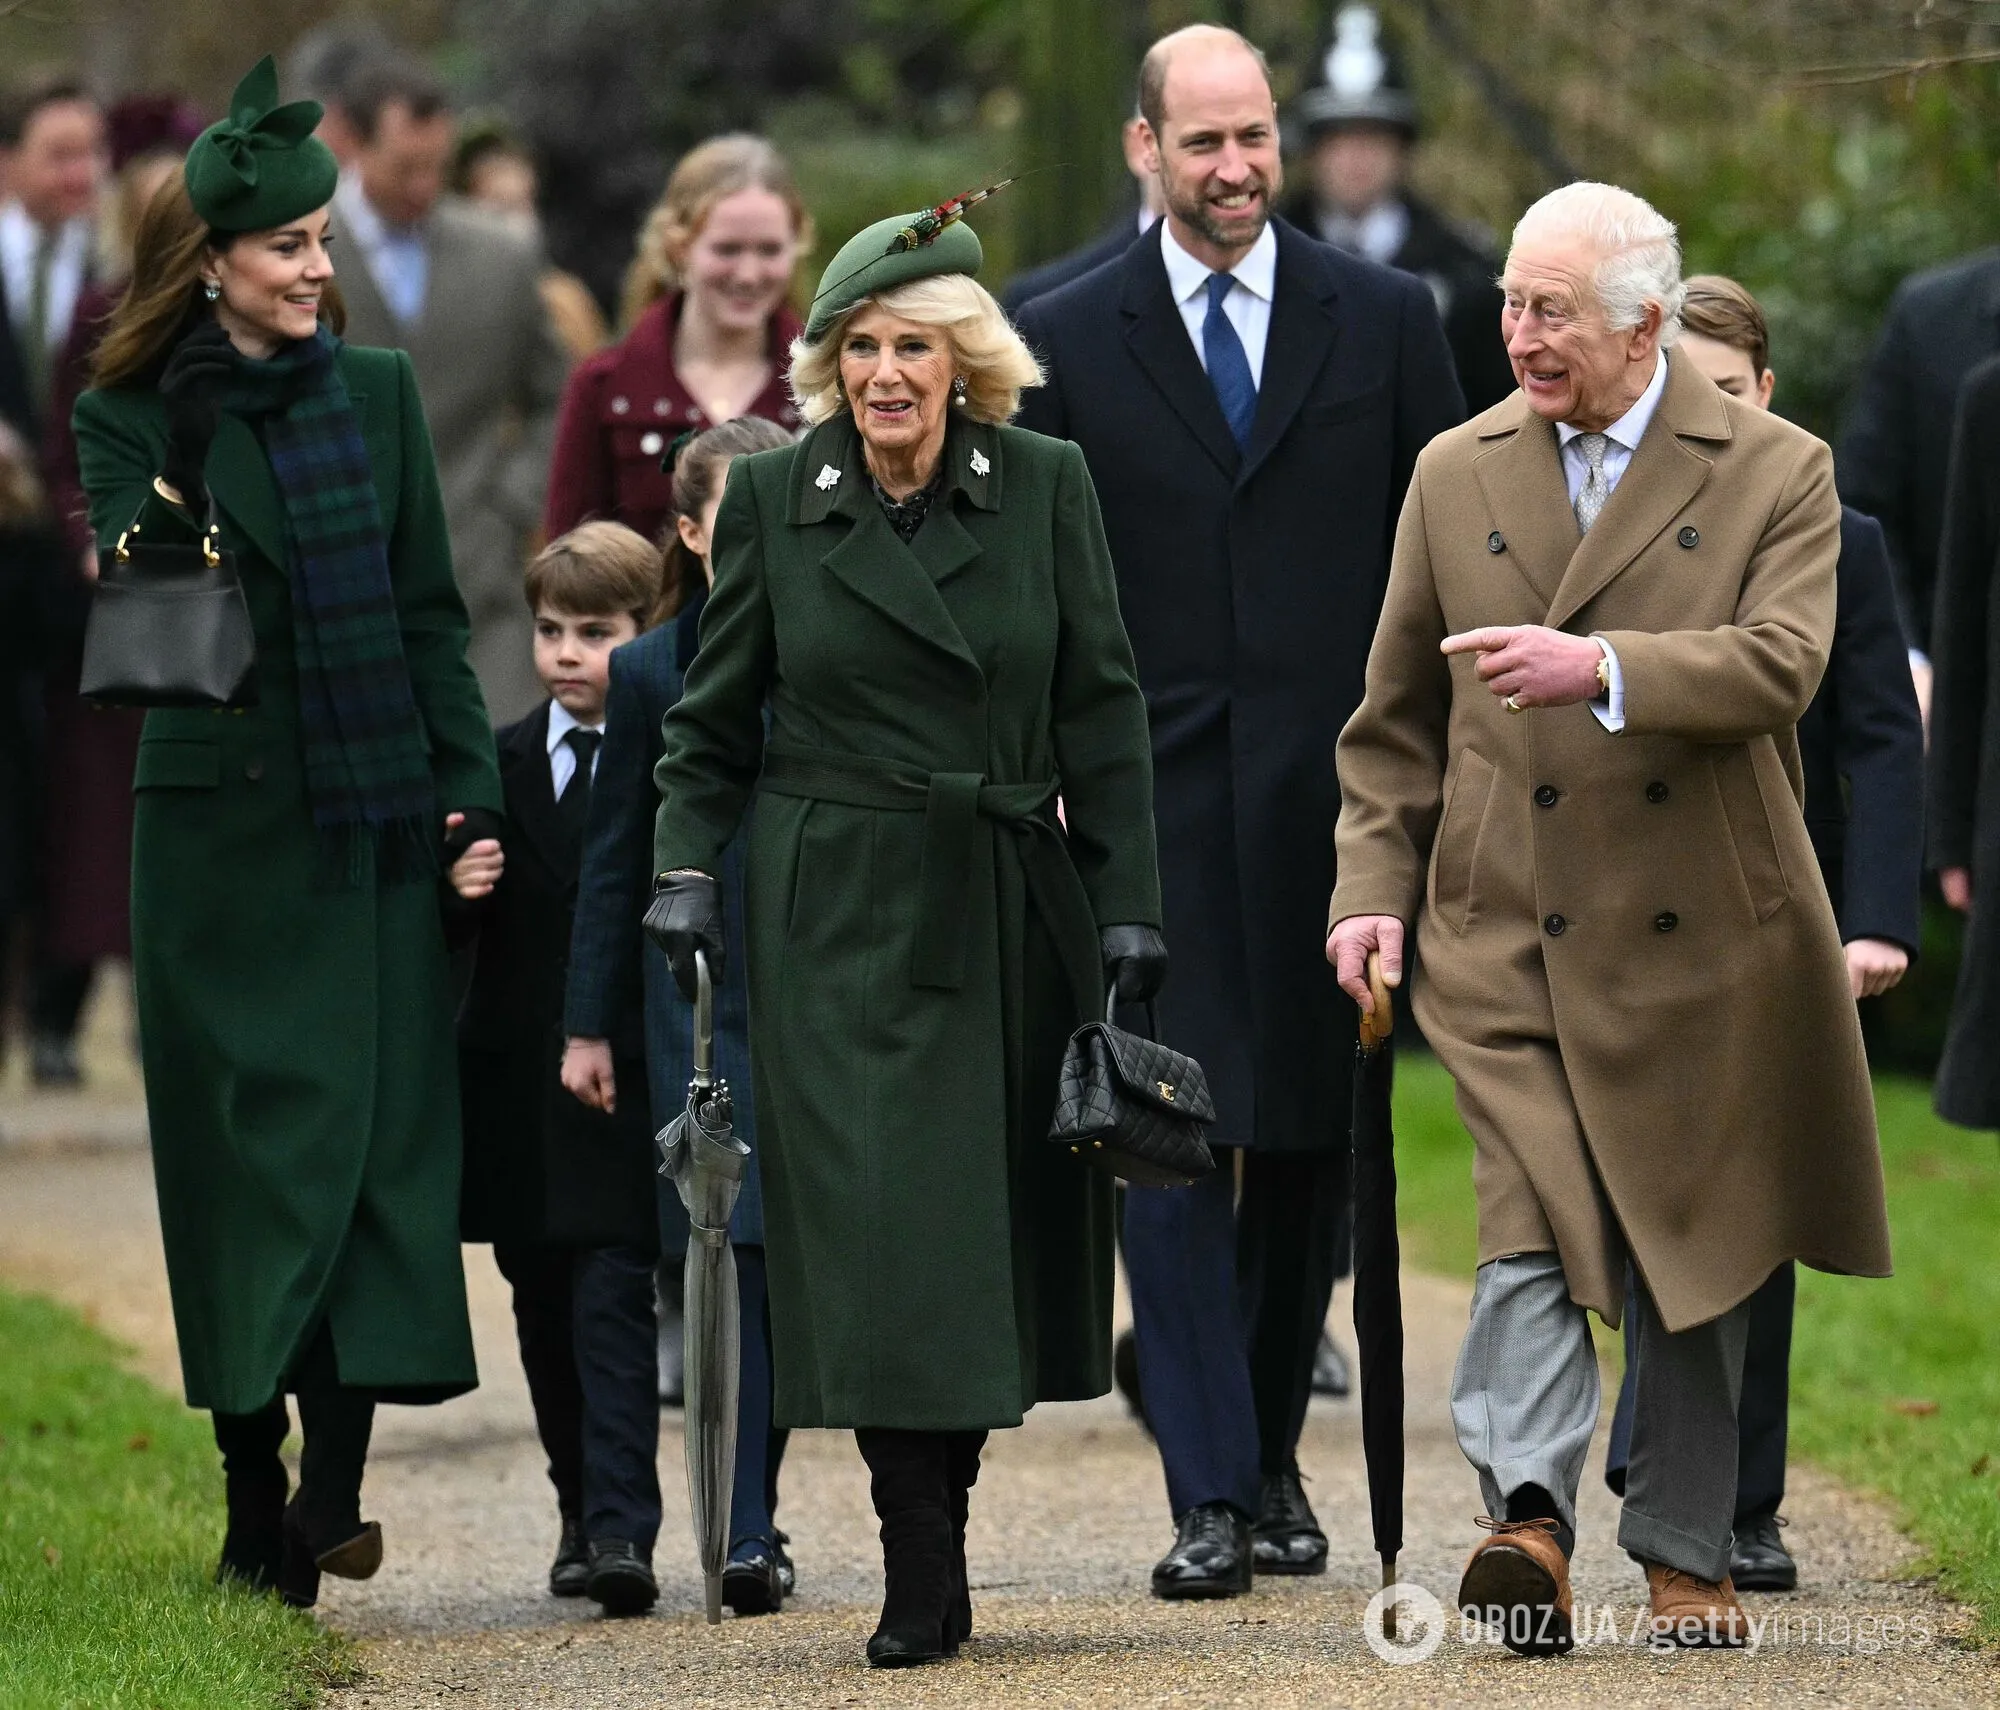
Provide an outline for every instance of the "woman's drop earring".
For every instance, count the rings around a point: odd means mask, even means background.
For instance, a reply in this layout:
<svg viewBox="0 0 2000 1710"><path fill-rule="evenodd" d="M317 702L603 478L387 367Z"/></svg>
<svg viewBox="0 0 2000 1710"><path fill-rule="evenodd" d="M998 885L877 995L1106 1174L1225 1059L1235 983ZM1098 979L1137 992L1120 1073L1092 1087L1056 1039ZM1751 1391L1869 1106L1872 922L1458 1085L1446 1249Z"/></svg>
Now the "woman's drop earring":
<svg viewBox="0 0 2000 1710"><path fill-rule="evenodd" d="M218 283L206 282L203 287L204 295L208 302L213 303L219 300L221 293L221 289Z"/></svg>
<svg viewBox="0 0 2000 1710"><path fill-rule="evenodd" d="M961 405L965 403L967 395L967 381L963 375L955 376L951 384L952 397L955 402Z"/></svg>

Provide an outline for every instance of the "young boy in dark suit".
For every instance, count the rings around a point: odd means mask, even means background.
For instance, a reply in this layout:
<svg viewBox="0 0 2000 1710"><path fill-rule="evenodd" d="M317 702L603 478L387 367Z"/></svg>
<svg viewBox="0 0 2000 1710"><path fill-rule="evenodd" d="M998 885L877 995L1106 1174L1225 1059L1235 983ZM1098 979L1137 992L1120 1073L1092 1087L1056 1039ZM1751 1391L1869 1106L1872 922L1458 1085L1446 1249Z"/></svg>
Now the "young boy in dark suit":
<svg viewBox="0 0 2000 1710"><path fill-rule="evenodd" d="M588 806L604 723L610 653L636 636L660 595L662 555L631 529L593 521L552 542L529 566L524 585L534 616L534 665L551 698L527 718L496 733L509 829L504 865L498 843L473 842L452 871L491 886L477 903L475 971L459 1024L465 1158L462 1232L467 1241L489 1241L512 1291L521 1352L563 1527L549 1587L556 1596L590 1595L609 1615L641 1613L657 1600L651 1558L659 1524L657 1362L653 1275L659 1244L642 1027L611 1043L628 1094L614 1114L585 1108L560 1086L565 980Z"/></svg>

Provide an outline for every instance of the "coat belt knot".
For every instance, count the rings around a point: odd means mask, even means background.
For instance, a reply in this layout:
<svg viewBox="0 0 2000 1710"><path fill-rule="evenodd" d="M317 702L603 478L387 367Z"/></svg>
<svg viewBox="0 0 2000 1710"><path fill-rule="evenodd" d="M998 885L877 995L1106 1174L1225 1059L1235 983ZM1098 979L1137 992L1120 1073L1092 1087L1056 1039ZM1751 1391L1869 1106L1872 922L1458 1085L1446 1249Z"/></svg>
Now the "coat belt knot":
<svg viewBox="0 0 2000 1710"><path fill-rule="evenodd" d="M880 811L922 812L925 816L911 985L954 992L964 985L968 906L975 873L976 838L982 818L1006 826L1030 896L1053 938L1083 1014L1095 1009L1098 972L1095 916L1050 807L1060 790L1059 779L1013 784L990 784L983 773L925 771L921 766L877 757L773 743L766 747L759 787L767 792Z"/></svg>

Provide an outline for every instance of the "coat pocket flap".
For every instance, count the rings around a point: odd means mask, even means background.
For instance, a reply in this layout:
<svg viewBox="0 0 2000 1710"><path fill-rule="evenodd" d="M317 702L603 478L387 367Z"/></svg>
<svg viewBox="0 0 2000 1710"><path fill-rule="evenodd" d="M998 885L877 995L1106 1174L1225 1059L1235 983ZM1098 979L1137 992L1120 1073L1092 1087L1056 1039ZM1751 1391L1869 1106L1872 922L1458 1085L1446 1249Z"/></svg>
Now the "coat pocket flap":
<svg viewBox="0 0 2000 1710"><path fill-rule="evenodd" d="M217 788L220 781L220 747L214 742L193 740L153 739L141 741L134 774L133 788Z"/></svg>
<svg viewBox="0 0 2000 1710"><path fill-rule="evenodd" d="M1130 1096L1156 1109L1203 1123L1215 1122L1216 1112L1203 1070L1194 1059L1157 1043L1108 1024L1098 1024L1096 1031L1108 1056L1112 1071Z"/></svg>

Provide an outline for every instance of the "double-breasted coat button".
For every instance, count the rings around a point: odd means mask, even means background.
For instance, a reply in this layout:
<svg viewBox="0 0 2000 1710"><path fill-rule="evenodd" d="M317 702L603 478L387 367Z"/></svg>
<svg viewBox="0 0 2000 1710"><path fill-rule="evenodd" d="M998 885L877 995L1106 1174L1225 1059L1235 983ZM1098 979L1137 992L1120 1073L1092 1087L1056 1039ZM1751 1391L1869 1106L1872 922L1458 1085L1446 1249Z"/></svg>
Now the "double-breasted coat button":
<svg viewBox="0 0 2000 1710"><path fill-rule="evenodd" d="M665 397L654 400L653 411L656 416L664 417L671 413L671 401Z"/></svg>
<svg viewBox="0 0 2000 1710"><path fill-rule="evenodd" d="M1685 526L1679 532L1677 537L1679 545L1685 549L1692 549L1699 544L1700 537L1698 529L1692 526Z"/></svg>
<svg viewBox="0 0 2000 1710"><path fill-rule="evenodd" d="M1657 932L1668 933L1674 931L1678 925L1678 915L1671 911L1663 911L1656 916L1653 923Z"/></svg>
<svg viewBox="0 0 2000 1710"><path fill-rule="evenodd" d="M1568 924L1564 916L1559 913L1552 913L1545 917L1543 924L1545 932L1552 937L1559 937L1564 933Z"/></svg>
<svg viewBox="0 0 2000 1710"><path fill-rule="evenodd" d="M253 758L246 763L244 769L244 776L248 781L255 782L260 781L264 775L265 770L264 763L259 759Z"/></svg>
<svg viewBox="0 0 2000 1710"><path fill-rule="evenodd" d="M655 431L649 431L643 435L640 441L640 447L642 454L648 457L658 456L664 448L664 441L662 435Z"/></svg>
<svg viewBox="0 0 2000 1710"><path fill-rule="evenodd" d="M1533 798L1536 804L1543 808L1553 807L1558 801L1560 792L1552 785L1544 784L1536 788L1533 793Z"/></svg>
<svg viewBox="0 0 2000 1710"><path fill-rule="evenodd" d="M1669 786L1663 781L1656 780L1648 783L1645 790L1646 798L1650 803L1657 804L1665 802L1670 794Z"/></svg>
<svg viewBox="0 0 2000 1710"><path fill-rule="evenodd" d="M616 396L611 401L611 409L613 414L621 416L627 414L630 408L629 399L623 396Z"/></svg>
<svg viewBox="0 0 2000 1710"><path fill-rule="evenodd" d="M1486 544L1489 553L1498 554L1504 551L1506 545L1503 534L1496 530L1489 533Z"/></svg>

